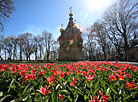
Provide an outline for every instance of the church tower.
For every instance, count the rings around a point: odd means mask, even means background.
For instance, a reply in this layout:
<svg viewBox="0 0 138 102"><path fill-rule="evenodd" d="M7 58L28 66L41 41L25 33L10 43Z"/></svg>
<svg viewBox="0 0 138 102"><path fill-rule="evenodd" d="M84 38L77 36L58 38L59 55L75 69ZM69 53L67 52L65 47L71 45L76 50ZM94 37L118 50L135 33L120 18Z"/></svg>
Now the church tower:
<svg viewBox="0 0 138 102"><path fill-rule="evenodd" d="M62 26L60 30L61 34L58 39L58 40L60 44L59 53L59 57L57 58L61 61L73 61L82 60L82 44L83 40L82 40L80 28L79 30L75 24L74 25L73 18L72 7L70 7L69 20L67 27L66 27L64 31L63 27L63 23L61 26Z"/></svg>

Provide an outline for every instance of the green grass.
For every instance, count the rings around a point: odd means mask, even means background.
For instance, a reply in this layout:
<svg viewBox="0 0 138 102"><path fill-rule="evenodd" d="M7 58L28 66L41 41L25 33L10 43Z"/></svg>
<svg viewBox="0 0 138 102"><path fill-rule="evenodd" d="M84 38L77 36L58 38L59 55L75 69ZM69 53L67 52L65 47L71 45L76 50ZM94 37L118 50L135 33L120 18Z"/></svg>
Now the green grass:
<svg viewBox="0 0 138 102"><path fill-rule="evenodd" d="M0 64L18 64L22 63L27 64L38 64L39 63L44 64L49 63L45 61L0 61ZM64 64L76 62L77 61L56 61L57 64ZM138 64L135 64L133 65L138 67ZM54 63L55 62L48 62L50 63Z"/></svg>
<svg viewBox="0 0 138 102"><path fill-rule="evenodd" d="M41 61L0 61L0 64L18 64L22 63L27 64L37 64L39 63L44 64L49 63L53 63L55 62L51 62ZM76 61L56 61L57 64L65 64L74 62Z"/></svg>
<svg viewBox="0 0 138 102"><path fill-rule="evenodd" d="M1 64L18 64L22 63L27 64L34 64L43 63L47 63L45 62L33 61L3 61L1 62L0 63Z"/></svg>
<svg viewBox="0 0 138 102"><path fill-rule="evenodd" d="M133 64L133 65L138 67L138 64Z"/></svg>

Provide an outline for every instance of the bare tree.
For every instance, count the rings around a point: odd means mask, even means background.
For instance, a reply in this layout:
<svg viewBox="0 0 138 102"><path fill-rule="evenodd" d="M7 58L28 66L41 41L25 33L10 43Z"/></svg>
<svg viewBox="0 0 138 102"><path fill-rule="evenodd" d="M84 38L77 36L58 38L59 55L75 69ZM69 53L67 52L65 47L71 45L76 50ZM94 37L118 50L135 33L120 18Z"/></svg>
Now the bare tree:
<svg viewBox="0 0 138 102"><path fill-rule="evenodd" d="M12 43L13 45L13 60L15 60L16 59L17 61L17 46L18 40L14 35L13 37Z"/></svg>
<svg viewBox="0 0 138 102"><path fill-rule="evenodd" d="M29 60L30 62L30 56L34 53L34 49L33 36L31 33L24 33L23 35L24 41L23 48L23 52L26 57L27 62Z"/></svg>
<svg viewBox="0 0 138 102"><path fill-rule="evenodd" d="M39 48L38 43L38 37L36 36L34 36L33 40L34 46L34 48L35 60L39 59L38 58L38 46Z"/></svg>
<svg viewBox="0 0 138 102"><path fill-rule="evenodd" d="M7 56L8 48L9 41L8 43L8 38L4 38L2 43L3 45L3 51L5 55L5 60L7 60Z"/></svg>
<svg viewBox="0 0 138 102"><path fill-rule="evenodd" d="M50 50L53 42L53 38L51 33L44 31L43 30L42 35L44 39L44 44L46 51L46 57L48 63L49 61Z"/></svg>
<svg viewBox="0 0 138 102"><path fill-rule="evenodd" d="M41 36L43 35L38 35L38 43L39 55L39 59L42 60L44 58L42 58L44 54L44 49L43 51L44 44L43 40L45 39Z"/></svg>
<svg viewBox="0 0 138 102"><path fill-rule="evenodd" d="M93 25L91 29L92 34L93 34L95 39L101 48L102 51L104 55L104 60L107 60L107 55L109 51L110 53L109 49L111 48L107 47L111 45L110 44L107 34L103 25L100 21L96 21Z"/></svg>
<svg viewBox="0 0 138 102"><path fill-rule="evenodd" d="M43 47L44 43L43 40L44 40L42 36L43 35L36 35L38 36L34 36L33 42L34 44L34 48L35 60L39 60L37 59L42 60L43 51Z"/></svg>
<svg viewBox="0 0 138 102"><path fill-rule="evenodd" d="M86 57L86 59L91 60L89 61L94 60L95 55L94 57L95 52L96 42L95 44L94 36L91 31L91 27L87 29L87 33L85 33L83 34L83 38L85 41L83 42L85 42L83 47L83 51ZM87 57L88 57L88 58L87 59Z"/></svg>
<svg viewBox="0 0 138 102"><path fill-rule="evenodd" d="M7 39L7 45L8 43L7 50L9 55L8 59L11 60L12 58L14 46L14 40L15 38L13 36L9 36Z"/></svg>
<svg viewBox="0 0 138 102"><path fill-rule="evenodd" d="M2 54L3 46L3 42L4 36L0 35L0 60L2 61L3 60L2 56L1 52Z"/></svg>
<svg viewBox="0 0 138 102"><path fill-rule="evenodd" d="M25 41L23 34L20 34L17 38L17 44L19 48L19 50L20 62L23 58L22 59L23 52L23 45Z"/></svg>
<svg viewBox="0 0 138 102"><path fill-rule="evenodd" d="M133 39L133 42L136 37L136 33L138 33L138 2L137 2L133 0L119 0L119 1L112 5L105 11L104 16L104 24L105 24L108 35L113 44L115 45L117 49L123 48L125 53L125 60L127 60L127 55L128 51L133 45L132 43L132 46L129 46L129 43L130 39Z"/></svg>
<svg viewBox="0 0 138 102"><path fill-rule="evenodd" d="M52 48L53 60L54 61L56 61L58 55L59 43L58 41L53 41L53 44L51 50Z"/></svg>
<svg viewBox="0 0 138 102"><path fill-rule="evenodd" d="M0 30L1 32L4 28L4 26L3 22L4 22L6 18L9 18L11 14L12 14L14 10L13 1L11 0L0 0Z"/></svg>
<svg viewBox="0 0 138 102"><path fill-rule="evenodd" d="M13 44L14 40L14 37L13 36L9 36L3 40L3 47L5 54L5 61L7 57L7 53L8 55L8 60L11 60L12 58L14 46Z"/></svg>

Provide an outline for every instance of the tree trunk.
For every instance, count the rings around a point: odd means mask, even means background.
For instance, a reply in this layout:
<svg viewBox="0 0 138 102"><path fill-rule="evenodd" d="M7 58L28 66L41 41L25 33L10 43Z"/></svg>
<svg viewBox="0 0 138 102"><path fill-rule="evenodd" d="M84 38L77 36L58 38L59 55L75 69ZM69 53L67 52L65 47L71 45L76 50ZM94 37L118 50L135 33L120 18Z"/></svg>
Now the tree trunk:
<svg viewBox="0 0 138 102"><path fill-rule="evenodd" d="M56 52L54 50L54 63L56 60Z"/></svg>
<svg viewBox="0 0 138 102"><path fill-rule="evenodd" d="M127 61L128 59L127 58L128 54L127 56L128 46L128 44L126 34L123 35L124 39L124 50L125 56L124 60Z"/></svg>
<svg viewBox="0 0 138 102"><path fill-rule="evenodd" d="M104 60L107 60L107 57L105 51L103 52L104 54Z"/></svg>
<svg viewBox="0 0 138 102"><path fill-rule="evenodd" d="M16 56L16 47L14 47L13 56L13 60L15 60Z"/></svg>
<svg viewBox="0 0 138 102"><path fill-rule="evenodd" d="M102 50L104 54L104 60L107 60L107 57L106 52L104 47L102 47Z"/></svg>
<svg viewBox="0 0 138 102"><path fill-rule="evenodd" d="M26 56L26 60L27 62L29 58L27 57L29 56Z"/></svg>
<svg viewBox="0 0 138 102"><path fill-rule="evenodd" d="M41 46L39 46L40 50L40 58L42 61L42 51Z"/></svg>
<svg viewBox="0 0 138 102"><path fill-rule="evenodd" d="M31 61L30 54L29 56L29 61Z"/></svg>
<svg viewBox="0 0 138 102"><path fill-rule="evenodd" d="M47 51L47 62L49 62L49 51Z"/></svg>
<svg viewBox="0 0 138 102"><path fill-rule="evenodd" d="M7 56L6 55L6 49L5 52L5 61Z"/></svg>
<svg viewBox="0 0 138 102"><path fill-rule="evenodd" d="M20 61L22 61L22 50L20 48Z"/></svg>
<svg viewBox="0 0 138 102"><path fill-rule="evenodd" d="M3 59L1 55L1 48L0 50L0 58L1 62Z"/></svg>
<svg viewBox="0 0 138 102"><path fill-rule="evenodd" d="M35 59L37 62L37 52L35 52Z"/></svg>
<svg viewBox="0 0 138 102"><path fill-rule="evenodd" d="M124 60L127 61L128 60L127 56L128 58L127 48L125 46L124 51L124 56L125 54L124 58L125 56Z"/></svg>

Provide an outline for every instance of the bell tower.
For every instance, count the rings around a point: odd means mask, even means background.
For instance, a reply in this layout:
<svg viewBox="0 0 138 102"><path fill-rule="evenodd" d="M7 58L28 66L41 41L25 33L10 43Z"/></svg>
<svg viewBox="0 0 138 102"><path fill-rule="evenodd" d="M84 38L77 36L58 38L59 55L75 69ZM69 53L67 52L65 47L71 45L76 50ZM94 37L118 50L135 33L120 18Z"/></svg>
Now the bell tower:
<svg viewBox="0 0 138 102"><path fill-rule="evenodd" d="M82 60L82 44L83 40L82 40L80 28L79 30L75 24L75 22L73 22L73 18L72 7L70 7L69 20L67 27L64 30L63 28L63 24L61 24L61 28L60 30L61 34L58 39L58 40L60 44L59 53L59 57L57 58L61 61L73 61Z"/></svg>

